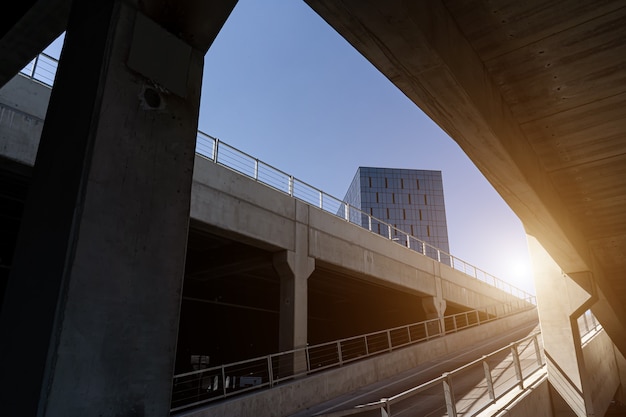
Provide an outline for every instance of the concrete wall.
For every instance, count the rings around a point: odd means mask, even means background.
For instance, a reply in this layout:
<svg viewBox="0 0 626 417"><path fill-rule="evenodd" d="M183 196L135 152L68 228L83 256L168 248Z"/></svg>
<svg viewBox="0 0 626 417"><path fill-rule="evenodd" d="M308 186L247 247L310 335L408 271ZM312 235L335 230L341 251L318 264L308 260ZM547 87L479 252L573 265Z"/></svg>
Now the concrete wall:
<svg viewBox="0 0 626 417"><path fill-rule="evenodd" d="M201 409L179 414L190 417L209 417L218 416L241 417L255 417L259 416L274 417L284 416L388 378L419 365L474 345L487 339L501 336L514 329L539 320L534 309L443 337L435 339L336 369L324 372L278 386L270 390L261 391L209 406Z"/></svg>
<svg viewBox="0 0 626 417"><path fill-rule="evenodd" d="M583 346L583 354L587 377L590 381L589 385L591 388L591 397L593 404L593 409L596 416L603 416L608 408L620 384L620 376L615 354L616 350L613 343L605 331L599 331L588 343Z"/></svg>
<svg viewBox="0 0 626 417"><path fill-rule="evenodd" d="M535 385L525 390L523 395L511 404L506 406L499 412L495 414L480 414L501 417L553 417L550 387L547 377L545 377Z"/></svg>
<svg viewBox="0 0 626 417"><path fill-rule="evenodd" d="M0 90L0 154L9 158L30 166L34 164L51 91L49 87L20 75L17 75Z"/></svg>
<svg viewBox="0 0 626 417"><path fill-rule="evenodd" d="M360 278L419 295L437 295L437 284L441 287L441 295L450 303L454 303L474 309L517 300L516 298L494 287L470 277L463 273L352 224L334 215L308 205L306 215L297 219L296 200L282 193L196 155L192 196L191 217L204 225L213 232L256 246L271 250L295 250L295 223L303 224L307 227L308 241L307 256L315 259L316 265L349 273Z"/></svg>

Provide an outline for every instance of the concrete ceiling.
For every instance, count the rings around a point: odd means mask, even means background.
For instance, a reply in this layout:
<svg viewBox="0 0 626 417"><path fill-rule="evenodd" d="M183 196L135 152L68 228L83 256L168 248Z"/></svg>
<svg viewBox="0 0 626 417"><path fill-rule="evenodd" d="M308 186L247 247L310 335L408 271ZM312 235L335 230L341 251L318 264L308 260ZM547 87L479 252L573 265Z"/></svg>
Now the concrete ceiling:
<svg viewBox="0 0 626 417"><path fill-rule="evenodd" d="M438 0L421 1L305 0L308 4L439 125L457 142L520 218L529 234L535 236L567 274L590 292L589 271L610 313L604 315L604 326L612 327L611 338L625 340L626 272L626 3L622 0L595 0L547 2L543 0Z"/></svg>

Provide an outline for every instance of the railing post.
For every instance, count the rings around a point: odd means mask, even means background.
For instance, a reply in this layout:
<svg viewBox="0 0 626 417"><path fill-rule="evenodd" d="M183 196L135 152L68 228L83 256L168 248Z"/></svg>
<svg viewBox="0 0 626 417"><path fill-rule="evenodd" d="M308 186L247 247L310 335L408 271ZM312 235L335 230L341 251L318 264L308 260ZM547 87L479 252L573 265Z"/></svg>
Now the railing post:
<svg viewBox="0 0 626 417"><path fill-rule="evenodd" d="M543 360L542 362L541 352L538 340L538 336L536 333L534 337L533 338L533 342L536 356L537 362L537 363L540 367L543 366Z"/></svg>
<svg viewBox="0 0 626 417"><path fill-rule="evenodd" d="M214 141L213 154L213 160L216 164L218 161L218 157L219 139L217 138L216 137Z"/></svg>
<svg viewBox="0 0 626 417"><path fill-rule="evenodd" d="M384 404L383 408L381 410L381 417L391 417L391 405L388 399L386 398L382 398L381 400Z"/></svg>
<svg viewBox="0 0 626 417"><path fill-rule="evenodd" d="M457 319L456 321L457 316L455 315L451 316L453 317L454 330L455 334L458 330L457 323Z"/></svg>
<svg viewBox="0 0 626 417"><path fill-rule="evenodd" d="M368 229L371 233L372 229L372 218L369 214L368 216Z"/></svg>
<svg viewBox="0 0 626 417"><path fill-rule="evenodd" d="M319 193L319 208L322 209L323 209L323 193L321 190Z"/></svg>
<svg viewBox="0 0 626 417"><path fill-rule="evenodd" d="M259 160L257 159L255 159L254 174L254 178L257 182L258 180L259 164Z"/></svg>
<svg viewBox="0 0 626 417"><path fill-rule="evenodd" d="M407 334L409 342L410 344L412 341L412 339L410 330L410 326L408 326L406 328L407 330Z"/></svg>
<svg viewBox="0 0 626 417"><path fill-rule="evenodd" d="M389 352L391 352L393 347L392 344L390 330L387 330L387 335L389 350Z"/></svg>
<svg viewBox="0 0 626 417"><path fill-rule="evenodd" d="M289 177L288 188L289 196L293 197L294 195L294 178L291 174Z"/></svg>
<svg viewBox="0 0 626 417"><path fill-rule="evenodd" d="M511 346L511 353L513 357L513 361L518 381L519 388L523 390L524 389L523 378L519 356L517 349L517 345L518 344L514 343Z"/></svg>
<svg viewBox="0 0 626 417"><path fill-rule="evenodd" d="M271 388L274 384L273 377L273 373L272 358L270 354L267 358L268 374L269 381L269 385Z"/></svg>
<svg viewBox="0 0 626 417"><path fill-rule="evenodd" d="M480 318L479 311L477 310L475 310L476 314L477 325L480 325Z"/></svg>
<svg viewBox="0 0 626 417"><path fill-rule="evenodd" d="M369 349L368 345L367 336L364 336L365 348L366 352L366 356L369 356Z"/></svg>
<svg viewBox="0 0 626 417"><path fill-rule="evenodd" d="M38 63L38 61L40 56L38 53L33 64L33 66L30 78L33 79L35 79L36 70Z"/></svg>
<svg viewBox="0 0 626 417"><path fill-rule="evenodd" d="M425 242L422 241L421 243L422 249L422 254L426 256L426 246Z"/></svg>
<svg viewBox="0 0 626 417"><path fill-rule="evenodd" d="M486 356L483 356L483 365L485 378L487 383L487 387L490 399L492 400L492 403L495 403L496 398L495 395L492 378L489 365L487 361Z"/></svg>
<svg viewBox="0 0 626 417"><path fill-rule="evenodd" d="M437 261L440 262L441 262L441 252L438 248L437 250Z"/></svg>
<svg viewBox="0 0 626 417"><path fill-rule="evenodd" d="M224 396L226 396L226 382L225 369L223 365L221 367L222 385L222 391Z"/></svg>
<svg viewBox="0 0 626 417"><path fill-rule="evenodd" d="M427 340L429 339L429 335L427 322L425 322L423 323L425 331L426 339Z"/></svg>
<svg viewBox="0 0 626 417"><path fill-rule="evenodd" d="M443 384L444 396L446 404L447 414L450 417L457 417L456 403L455 402L454 395L451 384L451 379L449 373L445 373L441 376L443 376Z"/></svg>
<svg viewBox="0 0 626 417"><path fill-rule="evenodd" d="M349 204L347 203L345 203L344 210L344 216L345 220L350 221L349 218Z"/></svg>
<svg viewBox="0 0 626 417"><path fill-rule="evenodd" d="M388 239L391 240L392 240L392 235L391 226L389 225L387 225L388 233Z"/></svg>
<svg viewBox="0 0 626 417"><path fill-rule="evenodd" d="M309 372L311 371L311 367L310 356L309 348L308 345L305 349L306 363L308 373Z"/></svg>
<svg viewBox="0 0 626 417"><path fill-rule="evenodd" d="M341 349L341 345L340 341L338 341L336 342L337 348L338 357L339 361L339 365L342 366L343 364L343 357Z"/></svg>
<svg viewBox="0 0 626 417"><path fill-rule="evenodd" d="M409 248L411 248L410 243L410 236L408 233L406 236L406 244L407 248L411 249Z"/></svg>

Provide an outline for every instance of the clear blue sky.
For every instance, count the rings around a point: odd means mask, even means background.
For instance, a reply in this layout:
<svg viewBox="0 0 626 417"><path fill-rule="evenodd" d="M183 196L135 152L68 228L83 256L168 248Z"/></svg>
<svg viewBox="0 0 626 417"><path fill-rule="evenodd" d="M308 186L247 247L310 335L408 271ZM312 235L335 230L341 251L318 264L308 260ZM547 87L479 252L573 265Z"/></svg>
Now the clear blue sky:
<svg viewBox="0 0 626 417"><path fill-rule="evenodd" d="M199 129L228 143L334 196L342 198L358 166L368 166L442 170L450 247L452 254L492 274L533 292L525 234L521 223L454 141L426 116L389 81L302 1L274 0L240 0L206 56L199 123Z"/></svg>

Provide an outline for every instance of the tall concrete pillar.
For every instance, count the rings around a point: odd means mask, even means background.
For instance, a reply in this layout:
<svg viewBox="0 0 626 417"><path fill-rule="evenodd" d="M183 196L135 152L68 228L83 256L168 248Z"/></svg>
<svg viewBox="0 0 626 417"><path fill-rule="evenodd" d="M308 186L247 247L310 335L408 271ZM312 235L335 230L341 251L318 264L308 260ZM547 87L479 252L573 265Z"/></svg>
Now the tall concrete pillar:
<svg viewBox="0 0 626 417"><path fill-rule="evenodd" d="M190 196L204 52L189 45L139 12L132 1L94 1L74 1L61 58L46 118L0 322L0 400L2 415L47 416L169 416L170 402L189 217Z"/></svg>
<svg viewBox="0 0 626 417"><path fill-rule="evenodd" d="M549 381L575 414L580 417L594 415L592 402L590 396L592 389L588 384L577 320L593 303L594 297L567 276L534 237L527 235L535 280L538 311L547 365ZM579 275L578 280L584 279Z"/></svg>
<svg viewBox="0 0 626 417"><path fill-rule="evenodd" d="M315 269L315 260L308 256L308 206L299 201L295 201L296 205L296 221L294 233L294 251L289 250L276 253L273 260L275 269L279 275L281 284L280 289L279 348L281 352L307 347L308 317L308 279ZM298 371L306 369L305 356L299 355L287 361L294 366L289 365L286 372Z"/></svg>

